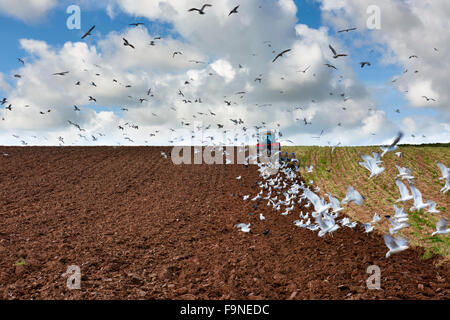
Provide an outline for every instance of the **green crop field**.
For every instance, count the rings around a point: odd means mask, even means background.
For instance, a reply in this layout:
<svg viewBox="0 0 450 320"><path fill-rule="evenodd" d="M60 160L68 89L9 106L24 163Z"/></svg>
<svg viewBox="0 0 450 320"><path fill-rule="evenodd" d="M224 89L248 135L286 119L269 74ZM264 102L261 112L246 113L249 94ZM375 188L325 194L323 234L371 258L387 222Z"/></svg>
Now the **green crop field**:
<svg viewBox="0 0 450 320"><path fill-rule="evenodd" d="M427 145L423 146L400 146L398 150L388 153L383 157L381 167L385 167L385 171L376 177L369 179L370 174L368 170L357 163L363 160L358 155L363 154L372 155L371 152L382 152L378 146L362 147L337 147L332 154L332 147L283 147L283 151L295 152L297 158L300 162L300 172L307 183L311 178L315 185L320 187L319 195L329 199L324 195L328 192L342 200L345 196L348 185L352 186L366 198L362 207L353 203L344 206L344 213L352 219L361 223L370 222L376 211L380 216L389 215L395 215L393 205L396 199L400 198L400 193L395 183L395 179L398 171L394 164L411 169L415 185L422 193L423 201L432 200L437 203L438 214L427 213L426 209L415 212L409 212L414 201L400 202L396 205L402 207L409 213L409 227L399 231L402 235L410 240L411 245L420 246L425 248L424 260L436 254L444 256L447 260L450 256L450 240L449 235L430 235L435 229L437 221L443 217L449 218L448 212L450 191L444 194L439 191L444 185L444 181L439 179L441 172L435 162L439 161L448 167L450 163L450 145ZM377 231L383 233L388 232L390 224L384 217L379 223L372 223ZM305 166L314 165L313 173L307 173ZM398 151L402 152L402 158L397 157L394 153Z"/></svg>

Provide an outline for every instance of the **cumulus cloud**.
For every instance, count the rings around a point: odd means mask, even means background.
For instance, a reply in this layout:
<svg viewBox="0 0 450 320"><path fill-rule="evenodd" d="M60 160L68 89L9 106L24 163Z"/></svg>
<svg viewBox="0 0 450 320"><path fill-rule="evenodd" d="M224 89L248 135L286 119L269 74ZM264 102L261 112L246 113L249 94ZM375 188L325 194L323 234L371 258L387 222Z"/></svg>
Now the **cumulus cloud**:
<svg viewBox="0 0 450 320"><path fill-rule="evenodd" d="M19 2L12 0L0 0L0 14L11 16L19 19L25 21L36 21L42 18L50 9L54 8L57 4L57 0L23 0Z"/></svg>
<svg viewBox="0 0 450 320"><path fill-rule="evenodd" d="M28 141L32 143L59 144L58 137L64 137L65 144L83 144L92 143L113 144L120 143L159 144L184 141L202 133L202 140L218 140L225 129L231 133L224 142L236 142L235 137L258 127L279 128L284 136L300 144L362 144L381 143L393 137L398 129L385 113L377 108L366 86L355 77L350 59L332 59L328 46L331 42L338 50L345 50L345 43L331 36L327 27L316 29L298 23L296 16L297 8L292 0L264 1L249 0L241 5L239 14L227 16L236 3L226 0L216 3L203 16L186 11L193 6L192 1L156 1L116 0L109 5L130 15L170 23L174 35L155 40L157 34L143 26L110 33L95 42L68 42L59 48L35 39L23 39L19 42L29 56L26 65L12 72L22 76L13 87L4 89L13 105L13 111L1 109L3 132L0 136L2 143L10 143L12 133L24 137L36 136L45 138ZM425 91L432 88L441 98L441 92L424 80L416 85ZM277 53L289 48L293 50L272 63ZM126 38L136 49L124 46L122 38ZM71 71L66 76L57 76L52 74L64 71ZM338 70L327 68L324 63L333 63ZM67 121L78 124L85 131L80 131ZM325 134L319 139L314 139L322 130ZM89 102L89 96L95 97L97 103ZM240 120L244 123L236 125L230 120ZM82 111L74 111L76 104ZM50 109L45 115L39 113Z"/></svg>

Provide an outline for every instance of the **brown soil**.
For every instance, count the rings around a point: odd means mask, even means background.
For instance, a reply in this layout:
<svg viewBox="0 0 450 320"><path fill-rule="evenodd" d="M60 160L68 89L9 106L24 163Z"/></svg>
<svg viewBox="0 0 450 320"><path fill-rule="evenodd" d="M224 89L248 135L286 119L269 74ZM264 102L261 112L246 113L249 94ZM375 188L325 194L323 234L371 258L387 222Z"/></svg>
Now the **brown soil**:
<svg viewBox="0 0 450 320"><path fill-rule="evenodd" d="M0 147L0 298L7 299L289 299L450 299L449 271L447 262L436 267L437 258L421 260L421 249L410 249L386 259L387 249L382 238L375 233L365 234L362 229L341 228L331 235L319 238L315 232L298 228L292 222L298 218L297 214L282 216L262 202L256 212L250 202L241 200L243 195L254 195L261 190L254 185L259 176L255 166L231 165L176 165L161 156L161 150L170 155L170 148L106 147L44 147ZM68 290L63 275L71 264L81 267L81 290ZM367 267L374 264L381 268L381 290L370 290L366 288ZM239 222L251 223L251 233L242 233L233 226ZM258 220L260 211L267 217L265 222ZM23 258L25 265L16 265ZM262 233L267 229L271 230L266 236Z"/></svg>

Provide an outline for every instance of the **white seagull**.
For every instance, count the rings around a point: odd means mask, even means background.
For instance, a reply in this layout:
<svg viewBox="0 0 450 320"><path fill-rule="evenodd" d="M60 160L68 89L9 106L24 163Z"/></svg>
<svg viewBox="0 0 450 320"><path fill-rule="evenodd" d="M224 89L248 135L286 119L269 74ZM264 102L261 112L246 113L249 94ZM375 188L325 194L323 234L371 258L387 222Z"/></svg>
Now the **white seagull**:
<svg viewBox="0 0 450 320"><path fill-rule="evenodd" d="M361 206L363 203L364 197L357 191L351 186L349 186L347 190L346 196L342 201L343 204L346 204L352 201L356 203Z"/></svg>
<svg viewBox="0 0 450 320"><path fill-rule="evenodd" d="M386 258L387 258L392 254L400 252L405 250L408 249L408 242L405 238L399 237L395 238L388 234L384 235L384 240L386 245L389 249L389 250L386 254Z"/></svg>
<svg viewBox="0 0 450 320"><path fill-rule="evenodd" d="M403 202L408 201L413 199L413 197L410 193L407 187L404 183L397 179L396 178L395 182L400 192L401 198L398 199L394 202Z"/></svg>
<svg viewBox="0 0 450 320"><path fill-rule="evenodd" d="M447 228L448 220L444 218L442 218L437 222L436 229L438 231L433 232L432 235L433 236L437 234L446 234L450 233L450 228Z"/></svg>
<svg viewBox="0 0 450 320"><path fill-rule="evenodd" d="M410 211L413 211L420 210L425 208L430 205L426 203L423 203L422 195L420 191L414 186L410 184L410 188L414 199L414 203L413 207L410 208Z"/></svg>
<svg viewBox="0 0 450 320"><path fill-rule="evenodd" d="M249 224L241 223L240 224L236 224L235 227L239 229L240 229L240 231L248 233L249 231L250 233L250 222Z"/></svg>

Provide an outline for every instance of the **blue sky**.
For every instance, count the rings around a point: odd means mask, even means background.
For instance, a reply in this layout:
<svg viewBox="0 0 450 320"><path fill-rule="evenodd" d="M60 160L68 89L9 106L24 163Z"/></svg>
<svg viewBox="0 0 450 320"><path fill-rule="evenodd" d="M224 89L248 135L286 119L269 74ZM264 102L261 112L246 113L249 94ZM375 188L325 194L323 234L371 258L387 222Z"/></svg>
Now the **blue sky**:
<svg viewBox="0 0 450 320"><path fill-rule="evenodd" d="M119 33L126 30L131 22L144 22L151 35L159 35L165 37L170 34L172 38L183 40L175 32L173 26L157 21L150 21L143 17L130 16L121 11L116 10L113 18L109 17L103 5L82 6L81 30L69 30L66 26L66 21L69 15L66 11L68 2L64 1L48 12L44 18L34 22L26 22L0 13L0 28L8 31L3 34L2 41L3 47L8 49L0 50L0 72L4 75L3 80L13 86L17 80L13 77L14 70L22 67L17 58L23 58L27 63L33 61L33 57L27 56L25 51L20 48L19 40L24 38L44 41L54 48L62 47L66 41L79 42L82 34L93 25L97 25L94 31L95 36L85 39L86 44L95 45L96 40L102 38L113 31ZM369 46L355 46L364 35L363 33L346 33L338 34L332 25L324 25L320 1L316 0L293 0L297 6L297 23L305 24L310 28L318 29L323 26L328 27L328 35L339 39L349 56L345 58L351 64L356 79L365 85L372 99L378 108L384 111L389 119L400 126L402 119L406 116L419 116L438 117L439 113L429 108L409 108L407 99L390 84L392 78L402 73L404 67L397 64L383 64L381 55L378 51L373 52ZM110 110L108 106L98 106L86 105L84 107L92 107L96 112ZM373 66L361 69L359 65L359 61L370 61ZM113 107L112 111L120 116L122 112ZM0 87L0 98L6 96ZM400 108L400 114L394 111Z"/></svg>
<svg viewBox="0 0 450 320"><path fill-rule="evenodd" d="M25 38L42 40L55 47L60 47L67 41L75 42L80 40L80 36L92 25L96 25L94 32L104 36L113 31L119 32L127 27L129 23L145 21L150 32L157 30L157 34L164 36L170 33L174 38L173 30L170 25L160 23L156 21L150 21L144 18L132 17L122 12L118 12L112 20L103 8L89 8L82 11L82 30L70 30L66 28L66 22L68 15L66 11L66 6L60 5L47 15L47 18L35 23L26 23L16 18L0 15L0 28L9 30L3 37L3 42L7 50L0 50L0 71L6 75L5 80L12 84L13 79L7 76L22 65L16 59L24 56L25 52L20 48L19 39ZM295 0L298 9L297 14L298 22L317 29L322 26L320 3L314 0ZM376 86L387 82L396 74L400 73L401 67L391 65L362 70L356 67L354 68L360 80ZM389 93L381 97L377 97L382 108L387 112L391 113L389 106L402 106L406 101L394 90L389 90ZM358 49L350 51L356 66L358 61L366 60L368 55L362 55ZM346 41L347 47L351 49L352 45L351 41ZM330 34L335 32L330 28ZM87 38L87 43L93 40ZM420 110L415 111L420 115ZM395 117L395 111L391 114Z"/></svg>

